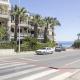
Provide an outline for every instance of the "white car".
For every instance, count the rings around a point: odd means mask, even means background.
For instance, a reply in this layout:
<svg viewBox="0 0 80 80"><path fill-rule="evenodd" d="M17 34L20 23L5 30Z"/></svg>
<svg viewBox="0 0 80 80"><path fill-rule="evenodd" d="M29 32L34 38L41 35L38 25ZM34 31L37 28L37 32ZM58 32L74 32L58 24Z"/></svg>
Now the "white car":
<svg viewBox="0 0 80 80"><path fill-rule="evenodd" d="M36 50L36 54L44 54L42 55L47 54L52 54L54 52L54 48L46 47L38 50Z"/></svg>

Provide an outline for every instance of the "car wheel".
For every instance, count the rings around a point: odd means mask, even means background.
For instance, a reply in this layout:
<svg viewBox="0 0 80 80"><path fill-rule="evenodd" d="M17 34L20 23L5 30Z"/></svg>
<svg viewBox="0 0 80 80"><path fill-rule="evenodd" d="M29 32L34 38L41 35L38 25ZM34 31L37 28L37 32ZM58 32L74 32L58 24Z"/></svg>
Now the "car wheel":
<svg viewBox="0 0 80 80"><path fill-rule="evenodd" d="M50 53L53 54L53 51Z"/></svg>
<svg viewBox="0 0 80 80"><path fill-rule="evenodd" d="M45 55L47 55L46 51L44 54Z"/></svg>

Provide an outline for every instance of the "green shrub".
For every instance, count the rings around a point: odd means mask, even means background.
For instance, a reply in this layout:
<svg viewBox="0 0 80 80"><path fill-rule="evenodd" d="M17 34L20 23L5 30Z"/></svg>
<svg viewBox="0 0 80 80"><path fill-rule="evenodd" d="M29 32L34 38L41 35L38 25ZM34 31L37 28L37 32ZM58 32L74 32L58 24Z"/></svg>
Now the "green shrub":
<svg viewBox="0 0 80 80"><path fill-rule="evenodd" d="M43 43L39 42L36 38L30 37L26 37L23 42L23 45L22 43L20 47L22 48L19 50L24 51L31 51L39 49L45 47L54 47L55 43L54 45L55 42L49 40L47 43ZM15 51L18 52L18 46L19 48L18 44L15 48Z"/></svg>
<svg viewBox="0 0 80 80"><path fill-rule="evenodd" d="M14 46L11 42L7 43L6 42L4 43L0 43L0 49L10 49L14 48Z"/></svg>
<svg viewBox="0 0 80 80"><path fill-rule="evenodd" d="M72 46L75 48L80 48L80 40L76 40Z"/></svg>

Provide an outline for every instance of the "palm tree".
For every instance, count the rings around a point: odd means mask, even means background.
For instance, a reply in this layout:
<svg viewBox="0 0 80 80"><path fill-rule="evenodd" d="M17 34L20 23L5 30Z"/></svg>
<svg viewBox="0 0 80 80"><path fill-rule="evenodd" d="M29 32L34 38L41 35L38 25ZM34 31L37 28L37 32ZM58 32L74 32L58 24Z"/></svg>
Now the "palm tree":
<svg viewBox="0 0 80 80"><path fill-rule="evenodd" d="M58 22L57 18L47 17L46 16L44 20L45 22L45 27L46 25L44 32L44 42L47 42L48 37L47 36L48 32L48 28L51 27L52 29L52 33L53 39L54 41L54 26L60 25L59 26L61 25L59 21Z"/></svg>
<svg viewBox="0 0 80 80"><path fill-rule="evenodd" d="M40 15L36 14L37 15L33 15L31 21L30 19L30 23L33 27L34 25L34 38L37 38L38 36L38 27L41 27L42 25L42 20Z"/></svg>
<svg viewBox="0 0 80 80"><path fill-rule="evenodd" d="M78 41L80 38L80 33L78 33L77 35L78 37Z"/></svg>
<svg viewBox="0 0 80 80"><path fill-rule="evenodd" d="M45 24L44 22L45 26L44 33L44 42L46 43L48 40L48 35L47 37L48 33L48 28L51 22L51 18L49 17L45 17L44 20Z"/></svg>
<svg viewBox="0 0 80 80"><path fill-rule="evenodd" d="M54 30L55 26L60 26L61 25L59 21L58 22L57 18L51 18L51 22L50 27L52 28L52 32L53 40L54 42Z"/></svg>
<svg viewBox="0 0 80 80"><path fill-rule="evenodd" d="M17 31L19 23L19 18L20 20L20 22L25 19L26 15L27 10L26 12L25 8L21 8L16 5L15 6L13 9L13 11L11 15L13 15L15 18L15 31L14 36L14 40L17 41Z"/></svg>

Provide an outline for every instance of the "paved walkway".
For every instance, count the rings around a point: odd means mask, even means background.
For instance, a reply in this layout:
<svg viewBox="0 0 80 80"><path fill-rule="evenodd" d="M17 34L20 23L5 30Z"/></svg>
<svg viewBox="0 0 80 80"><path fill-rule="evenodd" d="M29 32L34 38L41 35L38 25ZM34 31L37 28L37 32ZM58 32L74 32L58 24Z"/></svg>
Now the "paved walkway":
<svg viewBox="0 0 80 80"><path fill-rule="evenodd" d="M15 49L0 49L0 56L9 56L16 55L20 55L27 54L27 55L31 54L35 54L35 51L26 51L18 53L17 51L17 53L13 50Z"/></svg>
<svg viewBox="0 0 80 80"><path fill-rule="evenodd" d="M7 56L11 55L9 56L13 55L17 55L30 54L35 54L35 51L26 51L18 53L15 52L14 49L0 49L0 56ZM75 51L80 49L68 49L65 51Z"/></svg>

